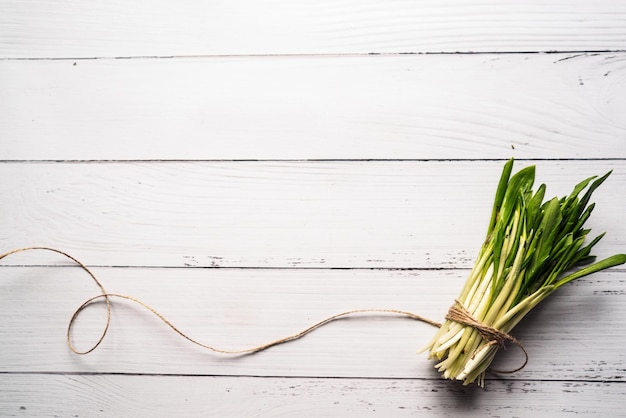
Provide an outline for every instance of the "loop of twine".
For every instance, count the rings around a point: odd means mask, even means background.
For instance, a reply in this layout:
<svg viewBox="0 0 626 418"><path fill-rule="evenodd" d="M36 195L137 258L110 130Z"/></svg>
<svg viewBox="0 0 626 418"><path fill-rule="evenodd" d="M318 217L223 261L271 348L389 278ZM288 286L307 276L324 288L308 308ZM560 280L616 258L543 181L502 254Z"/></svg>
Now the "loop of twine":
<svg viewBox="0 0 626 418"><path fill-rule="evenodd" d="M440 323L407 311L391 309L359 309L347 311L334 315L322 320L295 334L253 347L239 350L228 350L214 347L200 342L192 338L179 329L162 314L144 302L131 296L107 292L95 275L86 265L74 257L58 249L48 247L37 246L16 249L0 255L0 260L10 255L31 250L43 250L55 252L70 259L89 275L99 288L101 293L88 299L75 310L68 323L66 337L67 344L71 351L80 355L91 353L102 343L109 329L111 321L111 298L117 298L124 299L135 303L148 310L179 335L190 342L213 352L236 355L249 354L267 349L271 347L292 341L300 338L322 326L339 318L355 314L366 313L396 314L426 323L436 327L441 327ZM105 301L107 314L103 331L94 345L85 351L77 350L71 338L73 326L83 310L100 299Z"/></svg>
<svg viewBox="0 0 626 418"><path fill-rule="evenodd" d="M484 340L490 345L496 345L500 348L505 348L505 343L508 341L514 344L521 349L525 357L523 364L517 368L512 370L498 370L490 367L489 370L496 373L509 374L522 370L528 363L529 357L528 353L519 340L509 334L480 322L475 319L457 299L450 308L445 318L452 321L475 328Z"/></svg>
<svg viewBox="0 0 626 418"><path fill-rule="evenodd" d="M84 355L92 352L102 343L109 329L111 321L111 298L117 298L124 299L138 304L149 311L175 332L188 341L201 347L217 353L236 355L249 354L265 350L271 347L296 340L333 321L349 315L366 313L393 314L407 317L440 328L443 324L410 312L393 309L358 309L342 312L326 318L294 334L266 343L245 349L237 350L229 350L217 348L200 342L192 338L180 330L162 314L144 302L131 296L107 292L95 275L87 266L74 257L60 250L49 247L37 246L16 249L0 255L0 260L10 255L31 250L41 250L50 251L62 255L71 260L89 275L99 288L101 293L88 299L75 310L68 323L66 337L67 344L71 351L79 355ZM82 311L92 304L101 299L105 301L107 314L104 328L100 336L94 345L85 351L81 351L76 348L71 337L74 324ZM525 367L528 361L528 354L520 342L510 335L481 323L474 319L471 315L457 300L446 315L446 319L475 328L488 343L504 347L505 341L510 341L516 345L524 352L526 359L522 366L512 371L501 371L489 369L497 373L514 373Z"/></svg>
<svg viewBox="0 0 626 418"><path fill-rule="evenodd" d="M54 252L62 255L68 258L74 262L89 275L99 288L102 294L90 299L81 305L73 314L68 324L66 336L66 342L73 353L82 355L90 353L98 347L104 339L109 329L111 318L111 305L110 296L95 275L89 268L80 261L72 256L60 250L54 248L37 246L33 247L29 247L16 249L0 255L0 260L10 255L31 250L42 250ZM73 325L80 313L90 304L95 300L100 298L104 298L106 305L107 315L104 328L97 342L89 349L85 351L80 351L76 349L71 339L71 332Z"/></svg>

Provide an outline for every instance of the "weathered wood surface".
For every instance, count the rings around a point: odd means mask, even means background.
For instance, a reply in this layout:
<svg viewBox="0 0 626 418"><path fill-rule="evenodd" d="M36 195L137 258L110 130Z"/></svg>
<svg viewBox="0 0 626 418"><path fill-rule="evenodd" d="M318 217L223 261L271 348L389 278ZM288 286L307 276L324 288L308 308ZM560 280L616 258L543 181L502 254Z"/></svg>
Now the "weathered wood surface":
<svg viewBox="0 0 626 418"><path fill-rule="evenodd" d="M549 183L548 195L564 195L580 178L615 171L594 198L598 205L589 224L595 232L609 231L595 253L602 256L624 251L626 236L626 5L620 1L495 3L373 1L303 2L77 2L0 0L0 246L5 250L28 245L47 245L66 250L94 268L107 290L136 296L160 311L194 339L226 349L244 348L291 334L327 316L353 308L402 308L440 321L458 293L483 237L502 163L513 155L519 167L537 163L537 181ZM74 309L99 291L86 274L60 256L39 251L12 256L0 262L0 416L553 416L621 416L626 392L625 325L626 268L602 272L561 289L514 330L530 354L528 367L512 375L490 376L483 390L440 379L426 355L415 353L434 332L430 326L395 316L362 315L334 322L303 339L250 356L232 357L207 352L186 342L140 306L115 300L110 332L99 349L85 357L72 354L65 344L65 329ZM99 336L105 311L100 304L81 315L73 335L78 348L86 348ZM497 358L499 368L514 368L522 357L513 347Z"/></svg>
<svg viewBox="0 0 626 418"><path fill-rule="evenodd" d="M44 245L61 247L91 265L118 266L205 267L254 267L397 268L470 268L484 238L503 161L380 161L282 162L52 163L5 163L0 165L0 178L9 179L3 186L3 193L9 200L0 214L0 231L5 248ZM626 195L626 175L622 172L623 160L579 161L537 162L537 186L543 182L548 184L547 196L565 196L582 179L616 170L593 198L598 207L588 225L597 233L609 231L595 252L600 256L608 256L624 249L626 237L626 214L622 204ZM9 264L45 264L50 257L46 254L25 254L5 260ZM532 163L524 160L515 166L519 169Z"/></svg>
<svg viewBox="0 0 626 418"><path fill-rule="evenodd" d="M3 142L2 159L86 160L147 159L395 159L578 158L624 158L626 154L626 53L597 54L429 55L399 56L213 57L178 59L0 61L0 130Z"/></svg>
<svg viewBox="0 0 626 418"><path fill-rule="evenodd" d="M3 0L0 16L0 57L62 57L227 55L351 53L459 52L581 51L626 49L626 5L621 0L603 0L573 3L567 0L511 2L490 1L473 3L456 0L408 2L367 0L361 1L277 1L233 0L224 2L157 0L142 2L106 1L38 1Z"/></svg>
<svg viewBox="0 0 626 418"><path fill-rule="evenodd" d="M96 352L81 357L72 354L65 344L65 328L72 313L85 299L98 294L98 289L83 272L76 268L35 268L3 268L4 292L1 315L4 337L0 342L4 373L98 373L262 376L436 379L438 374L425 354L415 354L436 331L432 326L393 315L361 314L336 321L299 340L251 356L232 356L214 353L192 345L178 336L143 307L115 299L110 333ZM349 309L390 308L411 311L441 321L462 286L468 270L399 271L379 270L353 270L155 269L97 268L96 272L109 292L127 294L139 298L160 312L192 338L220 349L241 350L290 335L329 316ZM560 290L517 328L515 334L523 343L531 358L527 368L506 379L612 382L626 382L624 351L618 342L626 333L622 318L626 315L624 270L598 274ZM103 303L86 311L79 319L73 334L76 347L85 351L96 341L104 325L105 310ZM500 369L515 369L523 360L523 355L513 347L502 354L497 364Z"/></svg>
<svg viewBox="0 0 626 418"><path fill-rule="evenodd" d="M245 348L291 334L327 316L351 308L391 308L407 310L440 320L462 285L483 234L494 186L502 161L417 162L345 162L9 163L2 164L3 177L11 179L3 195L11 197L3 216L4 245L9 248L36 243L60 246L92 265L108 291L134 295L156 308L192 337L223 349ZM2 384L12 386L16 379L28 376L33 397L40 396L36 377L60 376L54 391L63 390L63 376L101 380L102 386L123 376L150 375L158 385L171 385L171 376L239 376L246 388L252 375L269 377L269 385L282 385L285 377L313 378L302 386L334 384L321 378L344 378L353 391L338 398L368 390L371 377L393 386L392 379L404 379L402 385L421 387L415 396L434 387L444 399L479 396L451 382L443 386L429 360L415 353L434 331L429 326L406 319L363 315L331 324L304 339L251 356L233 358L206 352L187 343L140 307L116 302L110 334L97 351L83 358L72 354L65 345L64 331L72 311L98 290L85 273L59 256L40 252L23 253L4 260L0 350L3 354ZM616 409L613 403L564 405L573 389L584 393L580 401L597 395L600 387L618 393L624 382L624 355L619 342L624 336L624 269L616 269L570 285L530 316L515 332L532 356L528 367L513 376L492 377L494 400L485 406L496 416L506 407L521 415L544 411L608 413ZM539 163L539 181L549 180L553 194L567 193L572 183L597 171L617 170L605 190L599 190L593 227L612 232L597 248L604 255L623 248L623 212L619 210L624 182L620 161L544 161ZM74 337L79 348L86 349L102 329L104 311L95 307L79 319ZM556 401L540 406L512 407L506 393L527 392L528 387ZM512 368L522 360L518 352L511 350L499 359L499 367ZM415 408L432 408L444 415L441 398L422 401ZM25 405L12 395L4 404L6 415ZM49 411L52 399L45 397L26 411ZM351 413L353 405L337 401L335 413ZM221 254L230 239L241 244ZM465 412L466 404L454 403L452 410ZM69 394L65 411L76 410ZM390 395L391 408L404 406ZM225 400L216 409L236 407ZM177 411L173 405L160 410L167 414ZM371 400L386 399L381 393L372 393ZM137 401L145 409L150 397ZM219 219L219 214L235 217L229 221ZM405 251L401 257L387 248ZM115 415L109 405L103 415ZM203 405L193 404L187 414ZM272 415L258 406L261 415ZM123 406L132 414L133 404Z"/></svg>
<svg viewBox="0 0 626 418"><path fill-rule="evenodd" d="M22 375L0 376L0 391L13 399L9 406L1 409L5 416L80 416L107 417L111 416L144 417L147 410L155 410L155 416L175 415L181 417L214 416L278 417L291 416L321 417L334 416L344 411L345 416L373 417L456 416L461 412L468 417L539 416L562 417L574 416L591 417L620 416L623 409L623 390L621 386L603 382L533 381L496 381L484 390L473 387L452 386L440 380L375 379L247 378L219 376L138 376L46 375L42 376Z"/></svg>

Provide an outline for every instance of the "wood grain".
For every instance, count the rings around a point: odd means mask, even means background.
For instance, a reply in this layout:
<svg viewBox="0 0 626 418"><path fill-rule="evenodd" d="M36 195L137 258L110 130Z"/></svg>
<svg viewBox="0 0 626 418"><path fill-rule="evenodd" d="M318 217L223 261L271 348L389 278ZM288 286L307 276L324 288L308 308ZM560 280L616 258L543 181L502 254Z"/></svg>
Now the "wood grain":
<svg viewBox="0 0 626 418"><path fill-rule="evenodd" d="M147 410L154 410L154 416L161 417L233 416L264 417L305 416L309 417L346 416L375 417L382 416L405 417L424 415L432 417L466 416L471 417L533 416L566 417L570 416L603 417L607 415L621 416L624 384L607 382L493 381L484 391L473 387L466 388L438 380L372 379L358 380L294 378L261 378L153 376L85 376L63 375L42 376L22 375L0 375L0 392L7 396L0 404L0 414L4 416L111 416L144 417Z"/></svg>
<svg viewBox="0 0 626 418"><path fill-rule="evenodd" d="M3 160L66 160L201 159L430 159L549 158L626 158L626 124L622 115L626 112L626 53L611 54L555 55L524 54L504 55L266 57L60 61L0 61L0 125Z"/></svg>
<svg viewBox="0 0 626 418"><path fill-rule="evenodd" d="M591 51L626 49L626 8L623 2L616 0L572 3L564 0L545 2L526 1L512 3L493 1L470 3L457 0L411 2L366 0L357 2L349 0L333 1L267 1L241 0L215 3L198 0L182 3L171 0L155 0L148 2L100 1L35 1L3 0L0 18L0 56L27 58L208 55L313 54L433 52Z"/></svg>
<svg viewBox="0 0 626 418"><path fill-rule="evenodd" d="M0 317L1 329L0 350L3 354L1 373L104 373L253 376L284 377L404 378L439 379L433 362L417 352L436 331L432 326L394 315L363 314L336 321L299 340L248 356L232 356L216 354L190 344L141 307L118 300L114 301L111 330L102 346L89 355L77 356L65 346L65 328L73 310L89 297L97 295L98 289L83 272L76 268L22 267L2 267ZM461 289L468 270L401 271L387 270L341 270L159 269L97 268L96 272L107 290L140 298L163 314L184 332L204 343L226 349L243 349L290 335L331 315L350 309L387 308L407 310L440 321ZM514 331L529 353L530 361L524 370L501 379L612 382L626 382L624 353L620 341L626 338L626 327L622 319L626 314L624 269L615 269L582 279L560 290L537 308ZM104 305L89 308L78 320L73 336L77 346L85 350L96 340L104 324ZM515 369L523 359L523 355L512 347L502 352L494 365L501 369Z"/></svg>
<svg viewBox="0 0 626 418"><path fill-rule="evenodd" d="M0 213L0 235L4 250L35 245L53 246L69 252L90 265L121 266L205 267L440 268L469 268L484 238L503 161L383 161L371 162L355 161L301 162L289 162L49 163L0 163L0 178L11 179L2 185L3 209ZM626 221L622 197L626 195L626 168L622 160L608 161L537 161L537 184L548 183L547 196L562 196L570 193L574 185L586 177L603 174L612 169L614 173L593 197L597 206L588 224L594 235L607 230L607 234L594 251L601 258L623 251L626 238ZM12 265L58 263L60 257L46 254L24 254L5 260ZM517 170L534 162L520 161L516 165Z"/></svg>
<svg viewBox="0 0 626 418"><path fill-rule="evenodd" d="M469 3L455 0L409 2L396 0L173 2L0 0L0 246L3 250L32 245L49 245L68 251L92 267L109 291L132 295L155 307L191 336L223 349L244 348L286 336L339 311L363 308L400 308L440 320L460 290L484 235L497 180L504 160L514 156L518 167L538 164L538 182L548 183L548 196L567 194L580 179L613 170L613 175L595 196L597 206L589 224L595 233L608 232L595 251L601 258L626 249L626 4L620 0ZM302 339L251 356L233 357L209 353L185 341L139 306L115 300L110 331L99 350L85 357L72 354L65 344L65 327L74 309L98 290L85 273L60 256L37 251L0 261L0 416L304 416L308 417L403 416L621 416L625 394L626 272L623 266L569 284L537 308L513 332L530 353L529 366L514 375L490 375L485 391L442 380L425 354L415 353L435 332L431 326L395 316L362 315L337 321ZM101 303L84 311L72 335L79 348L86 348L99 337L106 314ZM494 367L517 368L522 355L513 348L499 354Z"/></svg>

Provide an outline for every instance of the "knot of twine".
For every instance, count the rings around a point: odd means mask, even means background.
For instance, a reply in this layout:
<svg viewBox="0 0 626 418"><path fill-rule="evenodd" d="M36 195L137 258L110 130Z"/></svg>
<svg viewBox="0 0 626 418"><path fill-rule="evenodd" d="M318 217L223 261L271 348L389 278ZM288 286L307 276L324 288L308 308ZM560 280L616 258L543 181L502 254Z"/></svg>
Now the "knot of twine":
<svg viewBox="0 0 626 418"><path fill-rule="evenodd" d="M477 330L481 337L486 341L488 345L495 345L499 348L504 348L507 341L512 343L521 349L525 357L523 364L517 368L512 370L498 370L490 367L489 370L496 373L509 374L522 370L528 363L529 357L528 353L519 340L507 333L487 325L476 320L457 299L450 308L444 319L456 322L463 325L469 326Z"/></svg>

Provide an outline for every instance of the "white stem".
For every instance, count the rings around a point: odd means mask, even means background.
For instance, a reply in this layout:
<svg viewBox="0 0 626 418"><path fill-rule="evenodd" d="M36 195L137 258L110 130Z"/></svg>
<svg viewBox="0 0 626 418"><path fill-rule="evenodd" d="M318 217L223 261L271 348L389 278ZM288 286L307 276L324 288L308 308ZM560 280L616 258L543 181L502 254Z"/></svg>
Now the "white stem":
<svg viewBox="0 0 626 418"><path fill-rule="evenodd" d="M459 331L451 338L448 341L441 345L436 348L435 352L441 359L440 355L441 355L449 348L454 344L460 340L463 335L465 331L465 329L463 328Z"/></svg>
<svg viewBox="0 0 626 418"><path fill-rule="evenodd" d="M464 370L455 378L458 380L464 380L470 372L474 371L476 366L480 365L480 364L486 356L490 355L491 351L496 346L488 344L484 344L478 352L474 354L466 364Z"/></svg>

